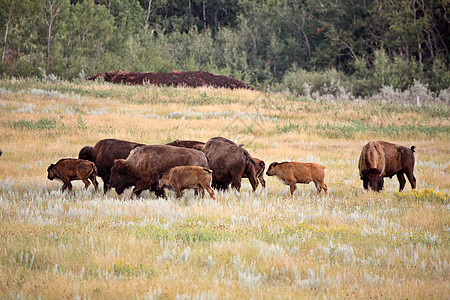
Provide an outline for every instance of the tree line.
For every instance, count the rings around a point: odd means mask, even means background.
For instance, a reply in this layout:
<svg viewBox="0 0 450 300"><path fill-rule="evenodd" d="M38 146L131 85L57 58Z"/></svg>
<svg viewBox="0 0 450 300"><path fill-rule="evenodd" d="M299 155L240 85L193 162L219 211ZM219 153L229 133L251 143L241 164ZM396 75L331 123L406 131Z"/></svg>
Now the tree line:
<svg viewBox="0 0 450 300"><path fill-rule="evenodd" d="M201 70L234 77L243 80L257 88L279 87L304 93L305 84L314 89L337 84L357 96L372 95L385 85L400 90L407 89L417 80L436 93L450 86L449 56L450 40L450 3L446 0L210 0L0 0L0 42L1 54L0 73L4 76L39 76L53 74L62 79L83 78L88 75L111 70L150 72L192 71Z"/></svg>

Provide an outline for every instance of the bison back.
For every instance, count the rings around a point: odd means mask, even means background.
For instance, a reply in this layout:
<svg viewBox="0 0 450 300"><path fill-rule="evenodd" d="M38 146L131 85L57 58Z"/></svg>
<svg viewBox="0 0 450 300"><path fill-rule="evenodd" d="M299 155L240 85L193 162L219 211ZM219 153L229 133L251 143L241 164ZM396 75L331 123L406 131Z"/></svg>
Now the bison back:
<svg viewBox="0 0 450 300"><path fill-rule="evenodd" d="M133 172L139 177L141 173L152 178L156 178L157 176L166 172L172 168L178 166L195 166L208 167L208 164L206 156L203 152L197 150L172 146L166 145L150 145L136 148L132 151L127 159L127 163Z"/></svg>

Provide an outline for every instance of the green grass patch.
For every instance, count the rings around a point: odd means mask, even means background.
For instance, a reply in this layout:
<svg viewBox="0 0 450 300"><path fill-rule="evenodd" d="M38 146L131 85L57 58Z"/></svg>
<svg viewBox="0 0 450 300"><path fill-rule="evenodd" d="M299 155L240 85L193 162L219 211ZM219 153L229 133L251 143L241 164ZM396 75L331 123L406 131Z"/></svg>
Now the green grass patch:
<svg viewBox="0 0 450 300"><path fill-rule="evenodd" d="M41 118L36 121L30 120L19 120L9 121L8 124L10 128L24 130L48 130L55 129L57 126L57 122L55 118Z"/></svg>

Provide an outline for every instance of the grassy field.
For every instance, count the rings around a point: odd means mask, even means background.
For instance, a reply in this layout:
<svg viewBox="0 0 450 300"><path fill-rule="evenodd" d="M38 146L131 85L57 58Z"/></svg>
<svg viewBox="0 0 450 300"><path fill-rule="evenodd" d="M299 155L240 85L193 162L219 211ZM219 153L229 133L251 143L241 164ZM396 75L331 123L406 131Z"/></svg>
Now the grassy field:
<svg viewBox="0 0 450 300"><path fill-rule="evenodd" d="M387 103L347 102L319 102L287 95L246 91L118 86L104 83L45 83L33 80L0 80L0 182L0 298L58 298L221 299L252 298L256 299L341 298L449 298L450 278L450 206L448 193L450 189L450 115L448 106L411 106ZM150 144L163 144L178 138L205 141L214 136L223 136L245 145L250 153L267 163L287 160L319 163L325 165L330 196L317 196L314 185L298 185L294 199L289 198L288 187L275 178L266 178L267 187L252 193L248 181L244 178L242 191L217 192L218 201L195 198L191 190L178 202L171 191L167 200L156 199L153 193L144 192L139 199L129 200L130 190L119 196L112 190L105 195L90 188L87 192L80 181L74 182L74 195L60 192L62 183L46 179L48 165L66 157L76 157L83 146L93 145L100 139L115 138ZM359 178L357 164L362 146L373 138L416 147L416 166L417 190L412 192L408 181L404 193L398 193L397 178L385 179L385 190L379 193L365 191Z"/></svg>

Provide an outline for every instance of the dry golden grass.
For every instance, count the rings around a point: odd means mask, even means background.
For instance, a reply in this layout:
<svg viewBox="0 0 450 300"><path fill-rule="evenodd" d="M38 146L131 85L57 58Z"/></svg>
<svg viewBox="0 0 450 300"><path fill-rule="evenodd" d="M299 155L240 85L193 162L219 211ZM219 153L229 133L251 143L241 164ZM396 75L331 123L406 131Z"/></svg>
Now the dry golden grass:
<svg viewBox="0 0 450 300"><path fill-rule="evenodd" d="M0 298L182 298L289 298L446 298L449 293L449 198L450 182L449 107L440 105L419 107L376 103L320 102L279 94L268 94L252 91L139 87L94 83L49 83L13 79L0 81L0 148L3 152L0 162ZM47 166L64 157L76 157L83 146L94 145L99 139L116 138L150 144L163 144L178 138L204 141L215 136L223 136L244 144L251 154L264 160L267 166L274 161L312 161L326 165L326 182L330 190L330 197L317 196L313 185L298 185L295 197L290 199L287 186L275 178L266 178L267 188L253 192L245 178L242 192L217 192L218 200L196 199L191 190L178 202L170 191L168 200L156 199L153 193L144 192L141 199L129 200L130 190L120 197L111 190L107 195L83 190L82 182L74 182L75 195L61 194L61 183L47 181ZM364 191L358 173L357 164L362 146L374 138L416 147L416 175L419 193L411 194L408 182L404 194L397 194L397 178L385 179L385 190L379 193Z"/></svg>

